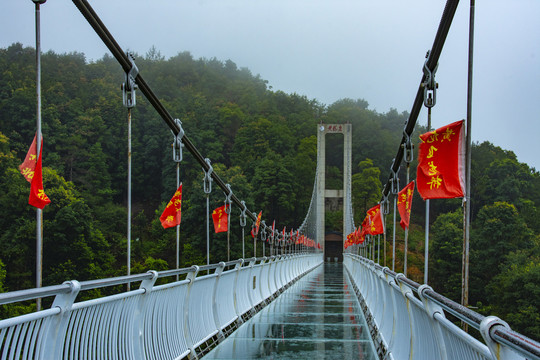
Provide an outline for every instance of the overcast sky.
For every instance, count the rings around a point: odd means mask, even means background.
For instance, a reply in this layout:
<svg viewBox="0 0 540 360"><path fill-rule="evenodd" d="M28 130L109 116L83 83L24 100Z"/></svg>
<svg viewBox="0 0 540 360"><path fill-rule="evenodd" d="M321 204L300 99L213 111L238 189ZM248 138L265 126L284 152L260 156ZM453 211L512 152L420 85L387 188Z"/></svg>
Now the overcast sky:
<svg viewBox="0 0 540 360"><path fill-rule="evenodd" d="M109 0L91 0L90 3L123 49L129 49L143 55L154 45L166 58L188 50L195 57L229 59L268 80L273 89L303 95L329 105L341 98L366 99L371 108L383 113L392 108L402 111L410 111L421 79L425 53L431 48L446 1L439 0ZM519 160L540 170L540 108L540 0L477 0L476 5L472 141L488 141L516 153ZM467 54L468 44L469 1L461 1L441 57L436 78L439 85L437 103L432 112L432 121L435 128L466 117ZM52 50L58 53L83 52L89 61L99 59L108 51L72 2L68 0L48 0L41 8L43 51ZM35 47L35 7L31 0L2 0L0 6L0 47L4 48L15 42ZM425 125L427 113L423 109L418 122Z"/></svg>

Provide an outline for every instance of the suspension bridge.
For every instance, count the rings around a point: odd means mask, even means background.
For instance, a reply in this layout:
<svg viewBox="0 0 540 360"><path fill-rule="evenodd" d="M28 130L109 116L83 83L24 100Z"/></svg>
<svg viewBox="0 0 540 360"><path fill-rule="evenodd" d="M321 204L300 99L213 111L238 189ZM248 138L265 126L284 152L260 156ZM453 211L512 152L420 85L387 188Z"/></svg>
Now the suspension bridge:
<svg viewBox="0 0 540 360"><path fill-rule="evenodd" d="M317 124L318 159L310 207L297 232L312 243L293 244L292 239L262 223L260 236L274 246L269 257L249 258L164 271L85 281L72 280L57 285L0 294L0 305L42 299L51 299L51 306L26 315L0 320L0 353L2 359L208 359L254 358L405 359L540 359L540 344L512 330L506 322L494 316L484 316L439 294L427 284L419 284L375 261L375 241L367 241L345 250L343 237L334 242L325 235L325 203L328 198L340 198L343 205L343 234L351 233L355 228L352 210L351 175L351 124ZM72 0L118 61L125 72L124 98L127 108L135 106L135 90L141 91L175 135L175 150L180 161L182 148L186 148L203 168L208 187L211 181L223 190L229 203L239 207L245 217L257 224L260 220L216 173L181 128L181 123L173 118L152 91L136 68L134 60L122 50L86 0ZM383 191L382 203L388 201L400 163L409 159L410 140L421 106L433 104L436 88L433 77L458 1L448 0L437 34L426 63L416 98L392 167L392 174ZM334 133L344 134L344 177L342 190L327 190L325 184L325 136ZM119 287L129 290L90 300L77 301L79 294L96 289ZM479 331L479 337L474 337L457 325L459 321ZM34 1L38 10L40 1Z"/></svg>

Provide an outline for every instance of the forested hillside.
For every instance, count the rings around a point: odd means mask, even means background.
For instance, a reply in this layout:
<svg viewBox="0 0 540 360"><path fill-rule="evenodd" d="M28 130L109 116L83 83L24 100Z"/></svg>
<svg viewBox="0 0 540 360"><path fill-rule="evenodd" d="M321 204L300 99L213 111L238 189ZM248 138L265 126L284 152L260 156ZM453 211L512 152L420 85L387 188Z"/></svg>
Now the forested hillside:
<svg viewBox="0 0 540 360"><path fill-rule="evenodd" d="M353 123L353 203L357 225L363 219L366 209L377 204L408 115L394 110L382 114L369 109L367 101L344 99L328 106L300 95L271 90L266 81L229 61L193 58L187 51L165 60L155 48L135 59L140 72L170 113L181 120L187 135L203 155L211 159L214 169L252 211L263 211L263 219L291 229L301 225L311 198L316 162L316 123ZM42 57L44 187L52 203L44 209L44 285L58 284L67 279L82 280L126 274L127 112L122 103L123 70L110 55L89 64L81 53L64 54L46 53ZM517 160L514 154L487 142L473 146L473 159L471 259L471 303L492 314L498 314L518 330L540 339L540 251L538 236L540 232L540 174ZM35 133L35 50L16 44L0 51L0 180L3 190L0 197L0 284L5 292L35 286L35 211L28 203L29 185L18 170ZM163 230L158 218L176 188L176 166L172 158L172 133L140 93L132 117L133 170L132 273L175 267L175 230ZM438 291L459 302L461 284L462 216L460 199L431 201L430 284ZM206 204L202 186L203 170L186 151L180 169L183 192L181 236L181 266L205 263ZM409 263L409 276L420 282L423 268L424 202L416 195L413 202ZM327 138L327 188L341 187L342 138L338 135ZM232 209L232 259L241 257L241 232L238 209ZM226 233L211 236L212 263L226 259ZM223 204L224 193L215 186L210 197L211 209ZM328 214L328 229L341 231L341 213ZM403 232L398 228L397 272L402 270ZM253 254L251 236L246 240L247 254ZM411 165L411 178L415 177L415 163ZM390 214L387 232L392 234ZM404 186L404 165L400 174ZM391 263L389 248L386 262Z"/></svg>

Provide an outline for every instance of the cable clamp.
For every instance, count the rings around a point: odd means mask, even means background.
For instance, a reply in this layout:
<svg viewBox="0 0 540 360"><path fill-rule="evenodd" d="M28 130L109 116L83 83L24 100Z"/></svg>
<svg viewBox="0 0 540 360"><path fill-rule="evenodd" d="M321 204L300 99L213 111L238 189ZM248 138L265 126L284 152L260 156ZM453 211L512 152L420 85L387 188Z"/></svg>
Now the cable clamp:
<svg viewBox="0 0 540 360"><path fill-rule="evenodd" d="M136 104L136 90L138 87L135 80L139 72L139 71L135 63L135 58L131 52L126 52L127 57L131 64L131 69L124 74L124 82L121 87L123 94L123 105L128 108L133 108Z"/></svg>
<svg viewBox="0 0 540 360"><path fill-rule="evenodd" d="M404 150L404 159L407 164L409 164L413 161L414 157L413 151L414 147L413 143L412 143L410 135L404 130L403 135L405 139L405 143L401 143L403 144L401 145Z"/></svg>
<svg viewBox="0 0 540 360"><path fill-rule="evenodd" d="M393 162L391 169L392 178L391 181L391 190L392 194L397 195L399 192L399 176L398 178L399 166L396 172L393 170L394 164L396 159L394 157Z"/></svg>
<svg viewBox="0 0 540 360"><path fill-rule="evenodd" d="M385 215L389 214L390 210L388 195L384 195L383 193L383 198L381 202L381 212Z"/></svg>
<svg viewBox="0 0 540 360"><path fill-rule="evenodd" d="M246 220L247 216L246 213L247 207L246 209L245 201L243 200L241 201L242 207L242 208L240 216L240 225L241 227L245 227L246 225Z"/></svg>
<svg viewBox="0 0 540 360"><path fill-rule="evenodd" d="M204 176L203 183L204 193L209 194L211 193L212 189L212 183L213 179L212 179L211 175L213 171L213 167L211 166L211 162L209 158L205 158L205 162L206 162L209 168L206 171L203 167L203 171L205 172L205 178Z"/></svg>
<svg viewBox="0 0 540 360"><path fill-rule="evenodd" d="M436 65L434 70L432 72L427 65L430 57L431 52L429 50L426 55L426 60L424 64L423 70L425 78L425 81L421 84L424 89L424 105L428 108L432 108L436 103L436 89L439 87L435 80L435 74L438 68L438 64Z"/></svg>
<svg viewBox="0 0 540 360"><path fill-rule="evenodd" d="M261 239L264 243L266 241L267 237L266 228L266 224L264 219L262 222L261 220Z"/></svg>
<svg viewBox="0 0 540 360"><path fill-rule="evenodd" d="M226 184L226 188L230 191L228 192L230 193L226 194L225 205L226 205L225 210L226 214L230 214L231 212L231 202L232 204L231 198L233 193L231 188L230 184Z"/></svg>
<svg viewBox="0 0 540 360"><path fill-rule="evenodd" d="M174 139L172 146L173 150L173 161L179 163L183 160L183 156L182 149L184 146L183 142L182 144L182 139L185 133L182 127L182 122L178 119L174 119L175 123L179 129L179 130L178 134L174 134L174 133L171 129Z"/></svg>

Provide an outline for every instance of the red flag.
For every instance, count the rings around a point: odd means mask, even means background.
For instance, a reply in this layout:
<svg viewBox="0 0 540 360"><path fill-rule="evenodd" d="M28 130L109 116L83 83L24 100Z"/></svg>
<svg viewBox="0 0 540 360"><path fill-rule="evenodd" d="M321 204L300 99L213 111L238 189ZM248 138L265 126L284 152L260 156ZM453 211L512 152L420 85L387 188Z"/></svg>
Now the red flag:
<svg viewBox="0 0 540 360"><path fill-rule="evenodd" d="M255 226L253 229L252 227L251 234L254 239L258 234L261 221L262 213L262 211L260 211L258 215L256 221Z"/></svg>
<svg viewBox="0 0 540 360"><path fill-rule="evenodd" d="M29 199L28 203L34 207L42 209L52 201L48 197L44 192L43 186L42 171L42 149L41 147L35 170L35 172L32 178L31 182L31 186Z"/></svg>
<svg viewBox="0 0 540 360"><path fill-rule="evenodd" d="M415 183L416 182L412 181L398 193L397 207L401 218L400 223L401 226L404 230L409 227L411 209Z"/></svg>
<svg viewBox="0 0 540 360"><path fill-rule="evenodd" d="M420 135L420 140L416 184L419 192L423 199L448 198L464 197L465 191L464 166L465 164L465 152L464 119L440 128L434 131Z"/></svg>
<svg viewBox="0 0 540 360"><path fill-rule="evenodd" d="M375 206L368 210L368 214L370 222L368 233L368 234L372 235L383 234L384 232L384 227L381 215L380 206L380 204Z"/></svg>
<svg viewBox="0 0 540 360"><path fill-rule="evenodd" d="M257 217L256 224L255 223L256 229L255 234L258 234L261 221L262 213L262 211L260 211Z"/></svg>
<svg viewBox="0 0 540 360"><path fill-rule="evenodd" d="M161 225L162 223L163 228L167 228L174 227L181 224L181 215L182 193L182 183L180 185L168 204L160 217Z"/></svg>
<svg viewBox="0 0 540 360"><path fill-rule="evenodd" d="M34 175L37 161L37 155L36 136L35 136L31 145L23 162L19 167L21 174L25 177L27 181L31 183ZM43 145L43 138L41 142Z"/></svg>
<svg viewBox="0 0 540 360"><path fill-rule="evenodd" d="M228 230L228 216L227 211L229 207L227 204L217 208L213 211L212 215L215 231L215 233L224 232Z"/></svg>

